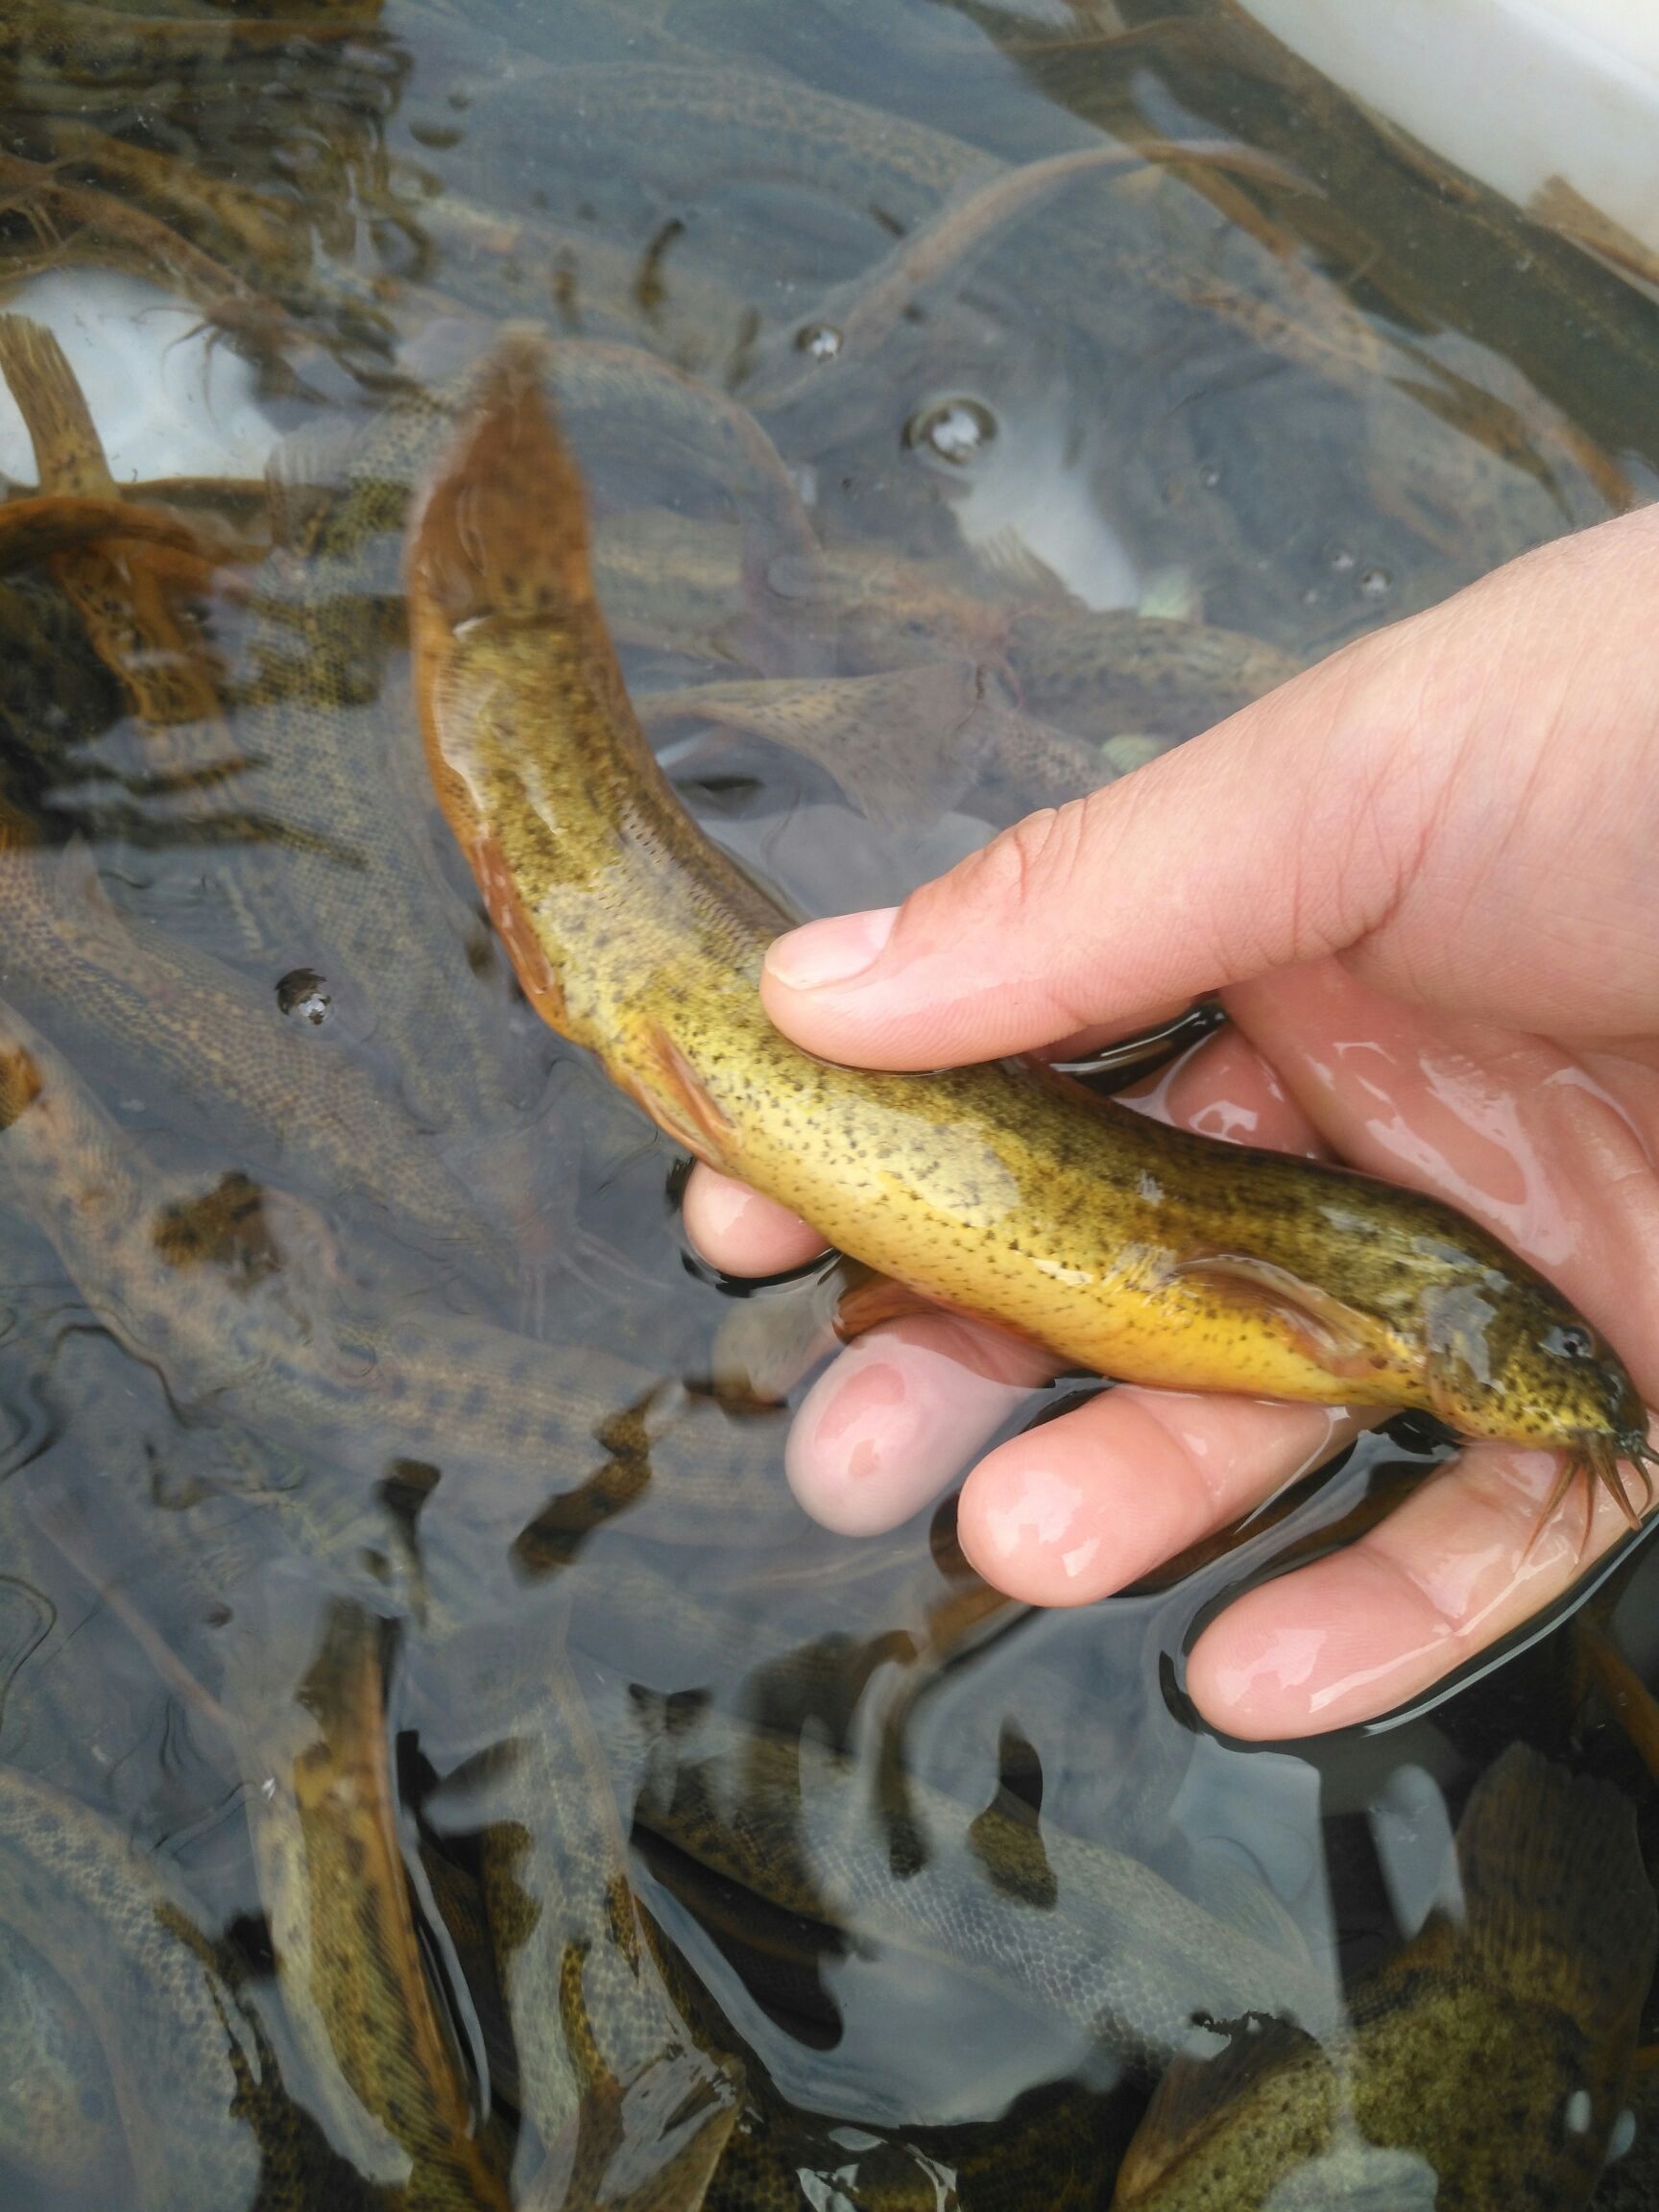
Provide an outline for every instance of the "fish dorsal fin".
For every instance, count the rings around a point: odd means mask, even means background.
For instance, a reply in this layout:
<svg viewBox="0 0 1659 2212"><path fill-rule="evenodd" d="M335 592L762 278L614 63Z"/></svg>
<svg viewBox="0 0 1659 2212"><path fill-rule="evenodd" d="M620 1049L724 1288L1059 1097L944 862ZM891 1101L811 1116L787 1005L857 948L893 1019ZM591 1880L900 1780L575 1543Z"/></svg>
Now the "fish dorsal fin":
<svg viewBox="0 0 1659 2212"><path fill-rule="evenodd" d="M559 431L542 388L548 350L539 334L510 332L480 373L463 426L420 504L412 526L409 564L412 580L451 628L491 615L539 623L592 605L586 502L579 471Z"/></svg>
<svg viewBox="0 0 1659 2212"><path fill-rule="evenodd" d="M1373 1320L1287 1269L1254 1256L1217 1252L1179 1262L1169 1271L1171 1279L1200 1286L1218 1301L1276 1318L1300 1353L1334 1377L1362 1379L1386 1369L1391 1363L1382 1328Z"/></svg>
<svg viewBox="0 0 1659 2212"><path fill-rule="evenodd" d="M1530 2005L1552 2001L1581 2020L1588 2009L1609 2024L1640 2006L1651 1979L1659 1923L1629 1801L1609 1782L1576 1777L1520 1743L1503 1754L1475 1786L1456 1834L1464 1908L1461 1925L1437 1916L1405 1952L1397 1965L1458 1966Z"/></svg>
<svg viewBox="0 0 1659 2212"><path fill-rule="evenodd" d="M1232 2026L1227 2046L1210 2059L1180 2056L1166 2068L1118 2173L1114 2209L1158 2201L1163 2184L1190 2154L1281 2073L1297 2083L1289 2093L1307 2106L1313 2140L1307 2147L1310 2153L1321 2148L1334 2121L1338 2078L1319 2044L1303 2031L1277 2019L1252 2016ZM1297 2096L1307 2074L1323 2070L1329 2083L1324 2100Z"/></svg>

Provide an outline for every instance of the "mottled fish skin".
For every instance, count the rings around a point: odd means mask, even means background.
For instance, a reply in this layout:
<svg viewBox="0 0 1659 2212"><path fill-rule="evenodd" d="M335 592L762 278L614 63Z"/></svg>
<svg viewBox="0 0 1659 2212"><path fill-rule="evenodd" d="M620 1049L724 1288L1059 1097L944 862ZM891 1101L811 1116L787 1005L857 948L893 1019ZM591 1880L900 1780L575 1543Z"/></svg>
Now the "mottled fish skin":
<svg viewBox="0 0 1659 2212"><path fill-rule="evenodd" d="M106 897L84 851L57 854L10 845L0 817L0 994L50 1029L60 1042L111 1072L130 1094L152 1097L174 1124L257 1171L286 1176L328 1206L355 1191L383 1212L393 1232L491 1279L510 1264L430 1139L363 1068L281 1012L275 993L156 925L120 915Z"/></svg>
<svg viewBox="0 0 1659 2212"><path fill-rule="evenodd" d="M83 2194L100 2186L107 2198L118 2187L124 2162L115 2099L100 2047L84 2012L60 1976L14 1924L0 1925L0 2169L14 2171L50 2190Z"/></svg>
<svg viewBox="0 0 1659 2212"><path fill-rule="evenodd" d="M1131 2062L1162 2064L1185 2043L1195 2012L1229 2019L1255 2010L1326 2031L1334 2018L1334 1991L1269 1908L1256 1914L1260 1932L1227 1925L1136 1859L1044 1824L1031 1827L996 1806L978 1815L910 1775L892 1800L875 1804L854 1765L792 1738L708 1713L683 1743L657 1745L633 1813L636 1823L703 1867L785 1911L943 1963L1047 2018L1062 2018ZM637 1763L637 1714L599 1704L593 1716L615 1771Z"/></svg>
<svg viewBox="0 0 1659 2212"><path fill-rule="evenodd" d="M261 2151L254 2130L241 2112L236 2018L227 1993L191 1940L194 1919L188 1894L164 1864L93 1812L44 1783L6 1767L0 1770L0 1919L29 1931L98 2029L114 2087L139 2202L146 2212L233 2212L254 2204Z"/></svg>
<svg viewBox="0 0 1659 2212"><path fill-rule="evenodd" d="M1457 1919L1440 1916L1352 1996L1348 2028L1323 2045L1270 2033L1241 2036L1213 2062L1178 2059L1164 2081L1119 2173L1113 2204L1127 2212L1239 2212L1315 2201L1297 2191L1298 2169L1321 2161L1320 2205L1416 2204L1397 2172L1393 2195L1376 2196L1378 2167L1413 2163L1432 2185L1424 2200L1442 2212L1480 2212L1522 2203L1544 2212L1580 2212L1589 2202L1626 2094L1639 2017L1651 1979L1659 1922L1629 1804L1610 1784L1575 1780L1524 1745L1514 1744L1478 1783L1457 1831L1463 1907Z"/></svg>
<svg viewBox="0 0 1659 2212"><path fill-rule="evenodd" d="M1056 2091L1038 2091L997 2119L944 2128L913 2128L880 2138L862 2123L854 2138L816 2114L796 2113L768 2104L748 2107L732 2136L706 2200L706 2212L797 2212L815 2198L853 2212L940 2212L941 2205L991 2212L1093 2212L1117 2148L1105 2099L1071 2083Z"/></svg>
<svg viewBox="0 0 1659 2212"><path fill-rule="evenodd" d="M260 1883L285 2008L335 2128L335 2140L364 2176L396 2186L396 2201L415 2212L506 2212L508 2198L502 2146L480 2128L457 2045L423 1962L401 1845L385 1711L385 1623L351 1600L323 1606L315 1646L296 1681L269 1634L252 1636L233 1666L226 1698L242 1757Z"/></svg>
<svg viewBox="0 0 1659 2212"><path fill-rule="evenodd" d="M157 74L185 63L215 63L294 46L299 41L327 42L359 37L379 14L379 0L367 0L330 21L300 7L300 20L251 20L154 16L97 6L90 0L12 0L0 34L0 55L25 59L36 67L51 67L72 83L153 84Z"/></svg>
<svg viewBox="0 0 1659 2212"><path fill-rule="evenodd" d="M165 1184L84 1090L64 1060L15 1015L0 1012L0 1193L47 1237L94 1312L127 1350L163 1375L178 1402L204 1415L228 1414L267 1441L379 1478L404 1458L451 1475L438 1508L456 1542L496 1546L540 1509L580 1492L590 1524L637 1501L655 1481L686 1507L685 1531L715 1539L757 1525L783 1503L772 1421L730 1418L720 1407L601 1349L547 1344L447 1314L380 1316L342 1295L327 1232L300 1202L231 1174L205 1192Z"/></svg>
<svg viewBox="0 0 1659 2212"><path fill-rule="evenodd" d="M583 1699L562 1653L532 1638L528 1648L505 1644L458 1656L467 1712L484 1746L466 1763L462 1788L438 1797L435 1816L480 1835L485 1901L499 1981L512 2017L524 2108L535 2127L543 2162L523 2176L534 2201L574 2212L696 2212L734 2123L742 2074L733 2062L704 2047L670 1995L631 1888L611 1781Z"/></svg>
<svg viewBox="0 0 1659 2212"><path fill-rule="evenodd" d="M1551 1286L1473 1223L1437 1202L1353 1173L1167 1129L1026 1066L1005 1063L926 1075L881 1074L829 1066L795 1048L767 1021L756 992L763 951L784 919L695 829L667 787L634 717L592 590L582 487L542 398L540 349L515 339L485 373L471 417L427 491L409 546L409 586L423 722L435 782L528 995L555 1028L599 1053L611 1075L688 1149L815 1222L835 1244L937 1302L1000 1321L1086 1365L1138 1382L1313 1401L1423 1407L1471 1433L1594 1453L1614 1483L1612 1450L1646 1451L1646 1417L1623 1367Z"/></svg>

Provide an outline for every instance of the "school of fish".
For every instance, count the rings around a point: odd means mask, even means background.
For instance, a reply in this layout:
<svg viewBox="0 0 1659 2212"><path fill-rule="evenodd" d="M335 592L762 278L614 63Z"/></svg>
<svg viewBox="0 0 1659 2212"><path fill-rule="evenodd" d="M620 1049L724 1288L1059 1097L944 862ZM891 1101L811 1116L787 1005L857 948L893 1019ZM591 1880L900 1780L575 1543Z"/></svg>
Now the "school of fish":
<svg viewBox="0 0 1659 2212"><path fill-rule="evenodd" d="M1653 2160L1659 1710L1621 1640L1647 1590L1638 1549L1578 1619L1408 1735L1446 1815L1433 1897L1411 1913L1334 1815L1383 1801L1387 1738L1327 1772L1327 1821L1270 1815L1276 1767L1198 1739L1170 1660L1215 1580L1046 1622L978 1581L940 1516L866 1547L810 1531L781 1479L791 1361L843 1280L996 1320L1106 1377L1431 1414L1453 1432L1543 1445L1637 1516L1649 1500L1646 1414L1617 1355L1540 1275L1452 1210L1344 1172L1172 1131L1035 1066L886 1078L811 1061L770 1029L755 991L764 945L803 907L916 877L1020 815L1127 774L1349 638L1635 496L1631 456L1659 466L1659 335L1620 268L1403 148L1218 0L1031 11L963 0L15 0L0 25L0 373L24 444L0 495L0 2200L23 2212L559 2212L1607 2207L1644 2201ZM116 465L75 336L30 290L63 270L161 287L171 337L247 371L275 450L210 476ZM687 1259L670 1200L687 1154L752 1181L822 1227L846 1259L742 1299ZM1377 1449L1434 1462L1409 1425Z"/></svg>

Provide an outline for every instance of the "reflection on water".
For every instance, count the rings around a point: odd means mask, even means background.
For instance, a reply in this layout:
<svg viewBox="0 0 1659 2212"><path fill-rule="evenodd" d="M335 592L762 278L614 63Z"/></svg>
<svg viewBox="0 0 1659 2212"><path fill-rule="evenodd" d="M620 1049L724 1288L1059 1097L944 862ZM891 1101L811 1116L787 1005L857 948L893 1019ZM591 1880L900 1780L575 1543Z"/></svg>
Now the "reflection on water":
<svg viewBox="0 0 1659 2212"><path fill-rule="evenodd" d="M781 1478L785 1413L732 1379L797 1372L823 1308L814 1283L740 1293L689 1262L676 1229L673 1149L522 1005L430 805L410 711L398 551L408 494L444 437L453 378L509 318L551 332L561 405L593 490L601 597L661 757L708 829L802 912L892 899L1022 812L1123 774L1338 644L1642 493L1659 455L1654 307L1606 269L1390 140L1257 35L1211 8L674 0L293 0L293 5L25 3L0 28L0 239L12 306L59 330L0 329L21 496L0 510L0 2187L33 2212L126 2205L1061 2206L1431 2202L1498 2203L1537 2174L1551 2204L1586 2204L1604 2145L1626 2150L1595 2201L1651 2201L1650 2077L1625 2078L1646 1998L1653 1910L1629 1808L1652 1826L1642 1568L1597 1609L1395 1731L1248 1754L1195 1734L1178 1690L1183 1644L1220 1593L1367 1513L1439 1455L1421 1424L1364 1440L1340 1478L1162 1584L1081 1613L1037 1618L984 1589L955 1551L950 1506L864 1544L808 1527Z"/></svg>

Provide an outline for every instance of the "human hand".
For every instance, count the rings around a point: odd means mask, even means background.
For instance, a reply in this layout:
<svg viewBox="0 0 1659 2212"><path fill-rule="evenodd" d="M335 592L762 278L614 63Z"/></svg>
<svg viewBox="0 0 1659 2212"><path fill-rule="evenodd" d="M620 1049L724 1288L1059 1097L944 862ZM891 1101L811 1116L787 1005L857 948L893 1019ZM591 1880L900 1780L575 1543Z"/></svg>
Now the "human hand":
<svg viewBox="0 0 1659 2212"><path fill-rule="evenodd" d="M1530 554L1431 612L1359 641L1203 736L1082 803L1022 822L894 910L814 922L773 946L761 987L768 1013L800 1046L838 1062L912 1070L1027 1050L1068 1055L1155 1022L1198 993L1220 989L1230 1023L1128 1102L1211 1135L1339 1159L1454 1202L1540 1268L1614 1341L1649 1407L1659 1402L1659 508ZM1189 1656L1190 1694L1214 1725L1242 1738L1296 1737L1372 1718L1411 1697L1552 1602L1626 1527L1613 1498L1576 1483L1538 1526L1560 1469L1552 1453L1475 1443L1350 1547L1245 1594L1206 1628ZM1122 1386L987 1453L961 1490L958 1536L979 1573L1015 1597L1046 1605L1088 1602L1124 1587L1322 1461L1362 1424L1331 1409ZM865 1534L895 1525L949 1485L1056 1362L990 1328L940 1312L877 1328L841 1353L805 1397L790 1432L788 1476L805 1510L833 1527ZM772 1202L699 1166L685 1193L687 1232L709 1260L733 1273L770 1274L805 1262L823 1241Z"/></svg>

